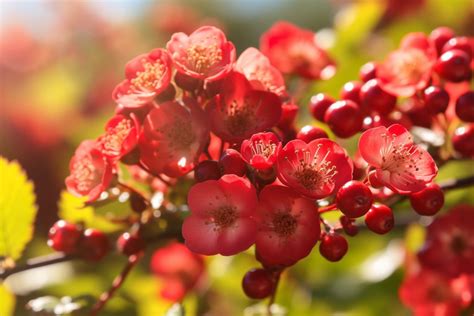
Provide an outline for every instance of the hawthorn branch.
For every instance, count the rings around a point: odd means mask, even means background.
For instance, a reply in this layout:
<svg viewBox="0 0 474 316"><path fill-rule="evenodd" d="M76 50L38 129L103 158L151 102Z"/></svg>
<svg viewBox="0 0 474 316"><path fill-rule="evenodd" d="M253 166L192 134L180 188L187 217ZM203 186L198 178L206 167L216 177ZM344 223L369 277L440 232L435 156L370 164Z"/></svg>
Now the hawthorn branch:
<svg viewBox="0 0 474 316"><path fill-rule="evenodd" d="M32 269L51 265L68 261L75 259L75 257L70 255L66 255L61 253L54 253L49 255L33 258L28 260L25 265L20 266L16 266L10 269L5 270L0 272L0 280L4 280L8 277L14 274Z"/></svg>

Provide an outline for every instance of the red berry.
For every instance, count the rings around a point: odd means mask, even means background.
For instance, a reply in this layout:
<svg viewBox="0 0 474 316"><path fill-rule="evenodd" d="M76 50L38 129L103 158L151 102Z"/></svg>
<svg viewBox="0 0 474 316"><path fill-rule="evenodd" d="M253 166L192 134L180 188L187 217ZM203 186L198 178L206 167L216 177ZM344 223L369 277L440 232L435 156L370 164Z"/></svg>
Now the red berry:
<svg viewBox="0 0 474 316"><path fill-rule="evenodd" d="M321 128L313 126L307 125L306 125L297 133L296 138L302 140L307 143L311 142L313 140L321 138L328 138L328 136L326 132Z"/></svg>
<svg viewBox="0 0 474 316"><path fill-rule="evenodd" d="M371 170L373 171L369 172L368 179L370 183L371 186L375 188L380 188L384 187L384 185L377 177L376 172L375 170Z"/></svg>
<svg viewBox="0 0 474 316"><path fill-rule="evenodd" d="M354 219L352 219L346 216L341 216L340 218L340 222L346 234L350 236L354 236L358 234L359 229L358 228L354 223Z"/></svg>
<svg viewBox="0 0 474 316"><path fill-rule="evenodd" d="M460 96L459 97L456 102L455 108L456 114L460 119L466 122L474 122L474 90L473 92L472 90L467 92Z"/></svg>
<svg viewBox="0 0 474 316"><path fill-rule="evenodd" d="M460 37L455 37L449 40L443 47L442 53L446 52L450 50L456 49L464 51L471 59L473 55L472 47L470 41L471 40L467 37L464 36Z"/></svg>
<svg viewBox="0 0 474 316"><path fill-rule="evenodd" d="M107 253L109 249L109 242L107 236L102 232L98 230L89 228L85 230L82 238L79 245L80 253L83 258L87 260L94 261L98 261L102 259Z"/></svg>
<svg viewBox="0 0 474 316"><path fill-rule="evenodd" d="M335 262L341 260L348 251L348 245L347 241L345 237L337 233L327 233L322 236L321 242L319 246L319 250L322 256L331 262Z"/></svg>
<svg viewBox="0 0 474 316"><path fill-rule="evenodd" d="M376 63L372 62L369 62L365 64L360 68L359 76L360 78L363 82L366 82L372 79L376 78L376 67L377 67Z"/></svg>
<svg viewBox="0 0 474 316"><path fill-rule="evenodd" d="M69 223L63 220L59 220L50 228L47 242L50 247L57 251L60 251L68 254L76 251L78 243L81 237L81 232L75 224Z"/></svg>
<svg viewBox="0 0 474 316"><path fill-rule="evenodd" d="M470 80L471 76L472 76L470 66L470 58L463 50L453 49L442 54L437 61L434 67L435 70L440 76L449 81L456 82L460 82Z"/></svg>
<svg viewBox="0 0 474 316"><path fill-rule="evenodd" d="M456 129L452 138L453 148L464 157L474 157L474 124L470 124L468 125L459 127Z"/></svg>
<svg viewBox="0 0 474 316"><path fill-rule="evenodd" d="M281 116L279 121L277 125L277 127L283 130L290 129L294 126L294 124L299 108L296 104L290 103L284 103L281 108L282 110Z"/></svg>
<svg viewBox="0 0 474 316"><path fill-rule="evenodd" d="M350 100L342 100L334 103L330 106L326 112L325 117L325 121L336 135L337 136L343 138L347 138L354 135L362 129L363 121L363 116L360 108L357 104Z"/></svg>
<svg viewBox="0 0 474 316"><path fill-rule="evenodd" d="M444 194L439 185L434 183L430 183L426 188L420 191L414 193L410 195L410 201L413 208L417 213L421 215L430 216L435 214L443 207L444 203Z"/></svg>
<svg viewBox="0 0 474 316"><path fill-rule="evenodd" d="M243 289L245 293L249 298L256 299L261 299L265 298L269 296L273 293L274 287L274 282L271 274L267 270L263 269L252 269L246 273L243 279L242 284Z"/></svg>
<svg viewBox="0 0 474 316"><path fill-rule="evenodd" d="M145 210L146 210L148 205L142 196L136 193L133 192L132 191L129 199L132 210L137 213L141 213Z"/></svg>
<svg viewBox="0 0 474 316"><path fill-rule="evenodd" d="M350 218L356 218L362 216L368 212L373 202L373 196L369 188L363 183L359 181L352 180L344 184L339 190L336 197L336 205L344 214Z"/></svg>
<svg viewBox="0 0 474 316"><path fill-rule="evenodd" d="M208 180L218 180L221 176L220 166L218 162L213 160L207 160L199 163L195 168L194 173L194 177L197 182L202 182Z"/></svg>
<svg viewBox="0 0 474 316"><path fill-rule="evenodd" d="M360 96L359 98L361 87L362 87L362 83L357 81L351 81L346 83L345 83L343 87L340 92L340 98L344 100L350 100L358 104L360 104Z"/></svg>
<svg viewBox="0 0 474 316"><path fill-rule="evenodd" d="M326 112L330 105L334 103L335 101L334 99L327 95L322 93L320 93L311 97L309 105L312 116L316 119L322 122L324 122L324 117Z"/></svg>
<svg viewBox="0 0 474 316"><path fill-rule="evenodd" d="M234 174L240 176L244 176L247 171L247 165L241 154L237 151L233 149L227 149L224 153L220 159L219 164L224 175L225 174Z"/></svg>
<svg viewBox="0 0 474 316"><path fill-rule="evenodd" d="M446 90L442 88L434 86L430 86L424 90L424 97L425 105L432 114L436 114L445 112L449 104L450 97Z"/></svg>
<svg viewBox="0 0 474 316"><path fill-rule="evenodd" d="M127 256L130 256L138 253L144 250L145 246L145 244L144 240L140 237L136 235L133 235L127 232L125 232L118 238L117 243L117 249L123 254Z"/></svg>
<svg viewBox="0 0 474 316"><path fill-rule="evenodd" d="M365 222L368 228L374 232L380 234L384 234L388 232L393 228L394 224L394 217L391 208L385 205L380 204L378 205L372 205L372 206L365 216Z"/></svg>
<svg viewBox="0 0 474 316"><path fill-rule="evenodd" d="M449 40L455 36L454 32L451 28L447 27L439 27L435 29L434 29L429 36L429 38L433 41L435 46L439 56L440 55L444 46Z"/></svg>
<svg viewBox="0 0 474 316"><path fill-rule="evenodd" d="M395 107L397 98L393 95L385 91L381 88L377 79L372 79L367 82L361 87L360 94L360 98L362 106L372 111L375 111L383 115L390 113Z"/></svg>

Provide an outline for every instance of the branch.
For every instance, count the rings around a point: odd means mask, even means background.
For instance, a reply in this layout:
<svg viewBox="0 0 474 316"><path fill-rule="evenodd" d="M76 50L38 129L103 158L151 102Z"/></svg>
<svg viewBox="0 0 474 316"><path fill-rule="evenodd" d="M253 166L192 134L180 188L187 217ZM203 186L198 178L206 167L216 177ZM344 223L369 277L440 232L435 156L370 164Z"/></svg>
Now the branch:
<svg viewBox="0 0 474 316"><path fill-rule="evenodd" d="M470 176L470 177L459 179L452 179L446 180L440 183L440 187L444 190L448 190L461 188L470 186L474 185L474 176Z"/></svg>
<svg viewBox="0 0 474 316"><path fill-rule="evenodd" d="M0 280L4 280L11 275L32 269L72 260L76 258L70 255L66 255L62 253L54 253L49 255L33 258L28 260L25 265L19 266L15 266L14 268L5 270L0 272Z"/></svg>

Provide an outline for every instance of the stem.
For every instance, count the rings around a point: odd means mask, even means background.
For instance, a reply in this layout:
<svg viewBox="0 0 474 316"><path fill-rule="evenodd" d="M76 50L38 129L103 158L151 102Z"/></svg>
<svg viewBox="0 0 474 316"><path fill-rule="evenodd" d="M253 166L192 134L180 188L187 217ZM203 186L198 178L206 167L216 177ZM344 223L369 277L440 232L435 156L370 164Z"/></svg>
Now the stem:
<svg viewBox="0 0 474 316"><path fill-rule="evenodd" d="M90 314L92 316L97 316L101 311L107 303L121 286L130 272L135 266L139 260L139 255L133 255L128 258L128 261L121 273L113 280L112 285L109 290L101 294L99 299L93 307Z"/></svg>
<svg viewBox="0 0 474 316"><path fill-rule="evenodd" d="M322 213L323 213L335 210L337 207L335 203L333 203L324 207L319 208L318 212L321 214Z"/></svg>
<svg viewBox="0 0 474 316"><path fill-rule="evenodd" d="M268 304L268 314L271 316L272 314L271 307L274 303L276 298L276 295L279 283L282 270L280 270L276 272L275 279L275 285L269 301Z"/></svg>
<svg viewBox="0 0 474 316"><path fill-rule="evenodd" d="M0 273L0 280L4 280L11 275L28 270L50 265L63 262L70 261L76 257L70 255L66 255L62 253L54 253L49 255L38 257L27 260L26 264L21 266L17 266L11 269L5 270Z"/></svg>
<svg viewBox="0 0 474 316"><path fill-rule="evenodd" d="M470 177L459 179L452 179L446 180L442 182L439 184L441 188L441 189L446 190L456 189L470 186L474 185L474 176L470 176Z"/></svg>
<svg viewBox="0 0 474 316"><path fill-rule="evenodd" d="M132 193L133 193L139 196L147 203L149 203L148 199L140 192L134 188L124 183L120 182L118 182L118 186L119 186L127 190Z"/></svg>

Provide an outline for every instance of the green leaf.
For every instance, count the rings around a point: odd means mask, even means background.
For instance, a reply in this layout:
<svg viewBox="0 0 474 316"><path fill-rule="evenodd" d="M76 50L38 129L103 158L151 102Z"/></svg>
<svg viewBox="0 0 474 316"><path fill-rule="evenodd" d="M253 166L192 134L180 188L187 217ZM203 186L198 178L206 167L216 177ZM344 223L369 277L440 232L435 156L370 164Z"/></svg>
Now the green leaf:
<svg viewBox="0 0 474 316"><path fill-rule="evenodd" d="M31 239L33 232L33 225L37 210L35 203L34 187L32 182L28 181L27 176L16 161L9 162L4 158L0 156L0 253L0 257L8 257L16 261L20 257L26 245Z"/></svg>
<svg viewBox="0 0 474 316"><path fill-rule="evenodd" d="M0 284L0 303L1 301L0 308L0 315L8 316L12 316L14 311L15 303L15 296L7 290L7 289L4 285Z"/></svg>

